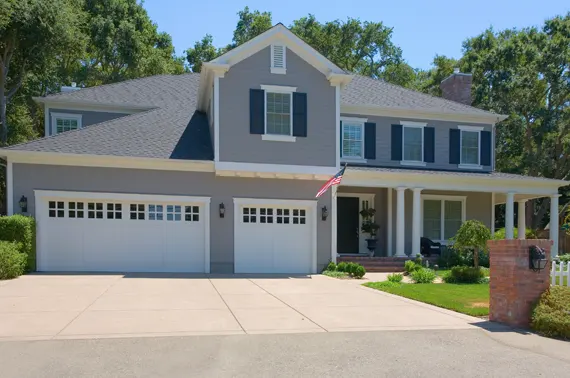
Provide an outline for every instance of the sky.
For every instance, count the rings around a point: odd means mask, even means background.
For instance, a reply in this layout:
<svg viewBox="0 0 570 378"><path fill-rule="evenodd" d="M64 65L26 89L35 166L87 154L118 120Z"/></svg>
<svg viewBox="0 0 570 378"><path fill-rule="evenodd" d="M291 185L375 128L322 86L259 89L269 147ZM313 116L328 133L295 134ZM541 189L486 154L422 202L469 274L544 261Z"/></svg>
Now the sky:
<svg viewBox="0 0 570 378"><path fill-rule="evenodd" d="M158 24L159 31L164 31L171 34L177 55L182 55L183 51L192 46L206 34L211 34L214 39L214 46L220 47L230 43L238 19L237 12L249 5L250 10L268 11L272 13L273 24L280 22L287 26L294 20L313 13L319 22L324 22L338 19L345 20L349 17L356 18L366 21L382 22L393 29L392 41L403 49L403 57L413 68L429 69L434 56L438 54L456 58L461 56L462 42L466 39L477 35L491 26L496 30L516 27L541 26L546 19L569 12L570 8L569 0L411 0L388 1L378 0L355 0L349 1L325 0L297 0L271 1L251 0L245 1L233 0L209 0L196 2L188 0L145 0L144 5L153 21Z"/></svg>

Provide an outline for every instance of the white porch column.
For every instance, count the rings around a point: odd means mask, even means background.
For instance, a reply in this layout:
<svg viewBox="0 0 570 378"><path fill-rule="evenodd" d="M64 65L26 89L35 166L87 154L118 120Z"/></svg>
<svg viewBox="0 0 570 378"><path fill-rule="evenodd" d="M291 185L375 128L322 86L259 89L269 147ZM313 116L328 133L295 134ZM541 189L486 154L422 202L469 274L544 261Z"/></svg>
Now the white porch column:
<svg viewBox="0 0 570 378"><path fill-rule="evenodd" d="M397 187L397 204L396 233L396 256L405 256L405 194L406 187Z"/></svg>
<svg viewBox="0 0 570 378"><path fill-rule="evenodd" d="M526 200L519 200L518 203L518 222L517 226L518 230L518 239L522 240L526 239L526 221L525 214Z"/></svg>
<svg viewBox="0 0 570 378"><path fill-rule="evenodd" d="M494 237L495 232L495 192L491 193L491 233Z"/></svg>
<svg viewBox="0 0 570 378"><path fill-rule="evenodd" d="M6 193L7 215L9 216L14 214L13 204L14 206L13 189L13 163L7 159L6 172Z"/></svg>
<svg viewBox="0 0 570 378"><path fill-rule="evenodd" d="M413 212L412 235L412 257L414 257L421 252L421 245L420 241L421 233L421 194L422 188L413 188Z"/></svg>
<svg viewBox="0 0 570 378"><path fill-rule="evenodd" d="M550 238L553 242L551 253L551 256L554 257L558 255L559 231L559 200L560 194L550 196L551 201L550 212L550 222L549 226L550 234Z"/></svg>
<svg viewBox="0 0 570 378"><path fill-rule="evenodd" d="M393 219L392 207L393 195L393 188L387 188L387 256L392 256L395 254L393 248L393 229L392 225Z"/></svg>
<svg viewBox="0 0 570 378"><path fill-rule="evenodd" d="M514 239L514 193L510 192L506 194L506 200L505 223L505 238L511 240L509 239Z"/></svg>
<svg viewBox="0 0 570 378"><path fill-rule="evenodd" d="M331 221L331 261L335 263L337 262L337 224L338 220L337 213L337 185L333 185L331 188L331 209L330 213Z"/></svg>

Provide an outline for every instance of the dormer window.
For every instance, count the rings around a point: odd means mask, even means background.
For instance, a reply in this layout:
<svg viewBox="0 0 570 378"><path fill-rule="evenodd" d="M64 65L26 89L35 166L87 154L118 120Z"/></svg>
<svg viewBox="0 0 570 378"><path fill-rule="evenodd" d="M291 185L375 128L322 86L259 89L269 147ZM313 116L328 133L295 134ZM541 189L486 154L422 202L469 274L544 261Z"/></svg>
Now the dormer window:
<svg viewBox="0 0 570 378"><path fill-rule="evenodd" d="M82 127L82 114L55 113L51 113L52 123L52 135L58 134L69 131L79 129Z"/></svg>
<svg viewBox="0 0 570 378"><path fill-rule="evenodd" d="M276 74L286 74L286 47L283 45L271 45L271 73Z"/></svg>

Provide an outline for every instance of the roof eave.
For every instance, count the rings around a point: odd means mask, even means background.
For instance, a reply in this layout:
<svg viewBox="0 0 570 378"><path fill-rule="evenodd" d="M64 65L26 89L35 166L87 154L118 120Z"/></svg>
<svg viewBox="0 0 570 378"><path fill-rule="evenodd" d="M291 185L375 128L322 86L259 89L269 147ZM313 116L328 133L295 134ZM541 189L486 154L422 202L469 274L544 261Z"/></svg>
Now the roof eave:
<svg viewBox="0 0 570 378"><path fill-rule="evenodd" d="M67 104L81 106L81 105L88 106L97 106L111 108L123 109L144 110L149 110L157 108L157 106L150 105L130 104L120 104L103 102L95 101L81 100L65 98L37 97L32 97L33 100L39 103L50 104Z"/></svg>

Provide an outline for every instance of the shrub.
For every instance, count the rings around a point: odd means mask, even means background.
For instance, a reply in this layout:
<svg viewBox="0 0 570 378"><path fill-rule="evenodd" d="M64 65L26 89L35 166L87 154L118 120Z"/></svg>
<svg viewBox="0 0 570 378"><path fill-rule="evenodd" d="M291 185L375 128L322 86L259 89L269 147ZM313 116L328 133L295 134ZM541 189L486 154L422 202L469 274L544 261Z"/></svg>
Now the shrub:
<svg viewBox="0 0 570 378"><path fill-rule="evenodd" d="M570 262L570 254L565 254L561 255L558 255L555 259L561 262Z"/></svg>
<svg viewBox="0 0 570 378"><path fill-rule="evenodd" d="M366 274L366 270L365 269L362 265L358 264L356 264L356 265L351 273L353 277L357 278L361 278Z"/></svg>
<svg viewBox="0 0 570 378"><path fill-rule="evenodd" d="M388 280L388 281L396 283L400 283L403 279L403 274L395 273L394 274L390 274L387 276Z"/></svg>
<svg viewBox="0 0 570 378"><path fill-rule="evenodd" d="M346 272L350 274L350 275L354 275L355 272L358 268L359 264L352 262L348 262L347 265Z"/></svg>
<svg viewBox="0 0 570 378"><path fill-rule="evenodd" d="M460 253L451 246L442 249L441 255L438 258L437 263L440 268L450 268L454 266L474 266L474 257L472 251L467 251ZM479 266L485 267L489 267L489 253L486 251L480 251L478 255L479 261Z"/></svg>
<svg viewBox="0 0 570 378"><path fill-rule="evenodd" d="M436 273L432 269L423 268L414 271L411 273L411 277L415 283L419 284L426 283L433 283L436 277Z"/></svg>
<svg viewBox="0 0 570 378"><path fill-rule="evenodd" d="M21 215L13 215L11 216L0 217L0 241L15 242L19 244L21 252L27 255L27 265L26 267L28 271L34 271L36 267L35 222L34 218Z"/></svg>
<svg viewBox="0 0 570 378"><path fill-rule="evenodd" d="M455 249L462 253L471 252L473 255L473 263L475 267L479 266L478 256L480 251L487 251L487 241L491 239L491 232L482 222L475 220L468 220L462 224L456 234L451 240L453 241Z"/></svg>
<svg viewBox="0 0 570 378"><path fill-rule="evenodd" d="M506 237L506 233L505 228L501 228L496 230L493 236L493 238L498 240L507 238ZM537 235L535 231L527 228L525 232L525 235L527 239L537 239ZM518 228L514 227L514 238L517 239L518 237Z"/></svg>
<svg viewBox="0 0 570 378"><path fill-rule="evenodd" d="M414 260L415 264L420 265L418 266L423 266L423 258L421 254L417 254L415 259Z"/></svg>
<svg viewBox="0 0 570 378"><path fill-rule="evenodd" d="M448 272L442 277L443 281L447 283L477 283L481 282L485 275L484 271L480 268L471 267L467 266L455 266Z"/></svg>
<svg viewBox="0 0 570 378"><path fill-rule="evenodd" d="M27 255L20 252L22 246L17 243L4 241L0 241L0 279L10 279L15 278L23 274L26 266Z"/></svg>
<svg viewBox="0 0 570 378"><path fill-rule="evenodd" d="M341 263L337 264L337 268L336 270L340 272L348 272L347 269L347 263L345 262L339 262Z"/></svg>
<svg viewBox="0 0 570 378"><path fill-rule="evenodd" d="M531 324L531 328L540 334L550 337L558 337L566 339L570 339L570 287L557 286L553 286L542 295L538 304L533 311Z"/></svg>
<svg viewBox="0 0 570 378"><path fill-rule="evenodd" d="M323 270L324 271L336 271L337 269L337 265L332 261L331 260Z"/></svg>
<svg viewBox="0 0 570 378"><path fill-rule="evenodd" d="M408 260L406 261L405 262L404 269L406 273L410 274L415 271L422 269L422 266L417 264L413 261L412 260Z"/></svg>

